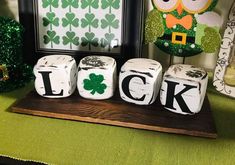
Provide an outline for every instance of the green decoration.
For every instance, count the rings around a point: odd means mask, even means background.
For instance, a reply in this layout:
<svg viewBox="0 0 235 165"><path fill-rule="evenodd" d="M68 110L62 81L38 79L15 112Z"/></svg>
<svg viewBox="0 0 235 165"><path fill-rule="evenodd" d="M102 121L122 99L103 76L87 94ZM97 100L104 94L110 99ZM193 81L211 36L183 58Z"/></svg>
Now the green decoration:
<svg viewBox="0 0 235 165"><path fill-rule="evenodd" d="M31 67L23 63L22 54L22 43L23 41L22 36L24 31L22 26L17 22L16 21L9 18L0 17L0 71L0 92L5 92L10 91L23 86L28 82L32 80L33 76L32 69Z"/></svg>
<svg viewBox="0 0 235 165"><path fill-rule="evenodd" d="M43 26L45 26L45 27L49 25L53 26L51 25L58 27L59 25L59 19L54 12L50 12L46 13L46 15L48 17L43 17ZM52 30L52 27L51 28Z"/></svg>
<svg viewBox="0 0 235 165"><path fill-rule="evenodd" d="M105 29L105 28L109 27L109 30L112 26L112 28L117 29L119 28L119 20L117 19L116 18L114 14L106 14L105 17L105 19L102 19L101 22L101 28Z"/></svg>
<svg viewBox="0 0 235 165"><path fill-rule="evenodd" d="M82 82L84 82L84 89L88 91L91 91L91 94L94 95L95 95L96 91L98 94L102 94L104 93L106 88L107 88L107 85L101 82L105 81L104 80L104 76L102 75L97 75L93 73L89 75L89 79L86 79Z"/></svg>
<svg viewBox="0 0 235 165"><path fill-rule="evenodd" d="M70 32L70 31L66 33L66 36L63 36L63 44L65 45L70 44L70 49L72 49L72 44L78 46L79 44L79 37L76 37L76 36L75 32Z"/></svg>
<svg viewBox="0 0 235 165"><path fill-rule="evenodd" d="M202 52L213 53L217 51L220 45L221 37L219 33L219 29L222 23L221 18L217 13L213 12L218 0L191 1L167 1L151 0L153 5L154 9L148 13L146 20L145 29L145 43L154 43L158 48L172 56L187 57L196 55Z"/></svg>
<svg viewBox="0 0 235 165"><path fill-rule="evenodd" d="M205 27L204 33L205 31L205 36L203 36L201 40L202 42L202 46L203 50L207 53L212 53L219 49L221 41L221 37L218 31L213 28L209 27L207 27L206 29Z"/></svg>
<svg viewBox="0 0 235 165"><path fill-rule="evenodd" d="M43 8L51 7L49 8L51 9L52 7L57 8L59 7L59 0L42 0L43 6L42 4Z"/></svg>
<svg viewBox="0 0 235 165"><path fill-rule="evenodd" d="M148 15L147 17L145 31L146 35L145 36L145 42L147 43L151 42L155 42L159 36L160 37L163 36L164 32L164 27L162 18L160 12L157 10L152 10Z"/></svg>
<svg viewBox="0 0 235 165"><path fill-rule="evenodd" d="M62 0L62 8L67 8L68 6L71 10L71 7L76 8L78 8L79 7L78 2L78 0Z"/></svg>
<svg viewBox="0 0 235 165"><path fill-rule="evenodd" d="M73 13L66 13L65 17L66 15L66 17L62 19L62 26L65 27L70 26L70 30L71 28L71 26L78 27L79 25L79 19L75 17L75 14Z"/></svg>
<svg viewBox="0 0 235 165"><path fill-rule="evenodd" d="M106 33L105 36L105 38L102 38L101 41L101 47L105 48L105 47L109 46L109 51L111 51L111 41L114 40L115 36L115 35L111 33Z"/></svg>
<svg viewBox="0 0 235 165"><path fill-rule="evenodd" d="M82 42L81 45L84 47L88 45L89 46L89 50L91 50L91 46L97 47L98 45L98 38L95 38L95 34L93 33L91 33L87 32L86 34L85 32L85 37L83 37L81 38Z"/></svg>
<svg viewBox="0 0 235 165"><path fill-rule="evenodd" d="M110 8L110 14L111 12L111 8L115 9L119 9L120 7L120 0L103 0L101 1L102 5L102 9Z"/></svg>
<svg viewBox="0 0 235 165"><path fill-rule="evenodd" d="M56 32L54 31L47 31L47 35L45 35L43 36L44 40L44 43L47 44L51 43L51 47L53 48L53 43L58 44L60 43L60 37L56 35Z"/></svg>
<svg viewBox="0 0 235 165"><path fill-rule="evenodd" d="M85 18L81 19L81 27L83 28L87 28L85 27L89 26L89 31L91 31L90 27L91 29L91 27L96 28L98 28L98 24L99 20L97 19L95 19L95 15L91 13L87 13L86 15L85 13Z"/></svg>
<svg viewBox="0 0 235 165"><path fill-rule="evenodd" d="M89 7L89 13L91 13L91 8L98 9L99 7L99 0L81 0L81 8L84 9L88 7Z"/></svg>

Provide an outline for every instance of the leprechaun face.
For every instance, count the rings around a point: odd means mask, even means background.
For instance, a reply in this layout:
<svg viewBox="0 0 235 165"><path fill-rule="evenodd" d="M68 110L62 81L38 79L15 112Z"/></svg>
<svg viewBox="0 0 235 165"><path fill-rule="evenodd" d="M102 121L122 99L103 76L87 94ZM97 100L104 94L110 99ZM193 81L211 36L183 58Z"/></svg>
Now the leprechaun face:
<svg viewBox="0 0 235 165"><path fill-rule="evenodd" d="M214 7L218 0L152 0L153 5L160 11L163 12L171 12L175 10L177 10L177 11L179 15L184 11L185 11L191 14L200 13L207 11L213 4Z"/></svg>

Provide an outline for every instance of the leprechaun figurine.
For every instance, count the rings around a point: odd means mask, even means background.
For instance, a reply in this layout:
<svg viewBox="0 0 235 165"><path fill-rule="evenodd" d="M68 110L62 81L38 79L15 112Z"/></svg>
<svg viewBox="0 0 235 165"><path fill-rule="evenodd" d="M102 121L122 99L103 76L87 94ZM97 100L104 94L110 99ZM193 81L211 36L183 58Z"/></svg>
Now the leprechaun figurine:
<svg viewBox="0 0 235 165"><path fill-rule="evenodd" d="M154 8L148 15L146 20L145 33L145 42L148 43L152 42L163 51L171 55L183 57L187 57L191 56L196 55L204 51L206 53L213 53L217 51L220 46L221 41L221 37L219 31L222 24L222 19L217 13L213 12L218 0L151 0Z"/></svg>
<svg viewBox="0 0 235 165"><path fill-rule="evenodd" d="M19 87L21 87L31 80L33 76L31 67L23 63L22 54L22 45L23 28L19 23L12 19L3 17L0 17L0 92L3 92L10 91Z"/></svg>

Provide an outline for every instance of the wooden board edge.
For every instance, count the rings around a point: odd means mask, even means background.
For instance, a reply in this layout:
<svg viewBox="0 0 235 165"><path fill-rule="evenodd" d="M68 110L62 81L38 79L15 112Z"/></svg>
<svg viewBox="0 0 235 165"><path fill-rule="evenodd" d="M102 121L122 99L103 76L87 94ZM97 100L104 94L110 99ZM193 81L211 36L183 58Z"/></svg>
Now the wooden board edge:
<svg viewBox="0 0 235 165"><path fill-rule="evenodd" d="M83 117L71 115L61 114L48 112L36 111L38 110L31 111L25 110L27 109L19 108L14 106L12 107L11 108L12 112L17 113L31 115L43 117L53 118L57 119L61 119L77 121L85 122L90 123L107 125L118 126L128 128L132 128L144 130L155 131L167 133L177 134L186 135L197 137L208 138L215 139L218 137L217 133L211 133L199 131L193 131L181 129L171 128L166 128L158 126L154 126L141 124L132 123L116 121L112 120L108 120L95 118L87 117Z"/></svg>

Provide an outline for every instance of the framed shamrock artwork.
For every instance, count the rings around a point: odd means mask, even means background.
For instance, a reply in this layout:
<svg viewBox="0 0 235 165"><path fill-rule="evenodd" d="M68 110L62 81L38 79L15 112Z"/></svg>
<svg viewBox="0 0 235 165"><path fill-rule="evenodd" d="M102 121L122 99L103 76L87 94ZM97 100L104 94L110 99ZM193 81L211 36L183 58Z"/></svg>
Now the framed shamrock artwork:
<svg viewBox="0 0 235 165"><path fill-rule="evenodd" d="M141 53L141 46L142 40L141 31L142 33L143 0L62 0L18 0L19 2L20 21L25 28L25 51L26 61L33 64L39 58L45 55L54 54L69 54L74 56L79 59L87 55L95 54L96 55L106 55L111 56L117 59L127 59L133 57L139 57Z"/></svg>

